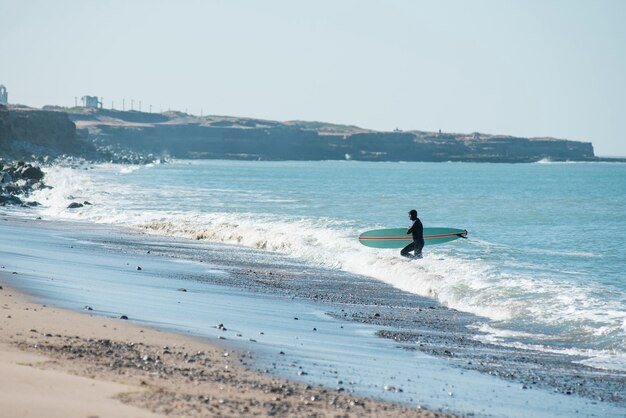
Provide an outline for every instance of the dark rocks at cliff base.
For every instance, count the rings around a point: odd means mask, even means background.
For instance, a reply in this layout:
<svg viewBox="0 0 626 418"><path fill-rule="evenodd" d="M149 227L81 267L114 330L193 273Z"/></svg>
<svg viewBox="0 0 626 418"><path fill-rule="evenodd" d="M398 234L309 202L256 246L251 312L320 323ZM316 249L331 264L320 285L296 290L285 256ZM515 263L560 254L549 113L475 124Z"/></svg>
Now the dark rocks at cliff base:
<svg viewBox="0 0 626 418"><path fill-rule="evenodd" d="M44 174L42 170L38 167L30 165L26 166L23 166L23 168L21 172L23 178L33 180L41 180L44 176Z"/></svg>
<svg viewBox="0 0 626 418"><path fill-rule="evenodd" d="M23 204L22 200L18 197L14 195L7 195L3 193L0 197L0 206L15 205L23 205Z"/></svg>
<svg viewBox="0 0 626 418"><path fill-rule="evenodd" d="M43 182L44 173L40 167L23 161L9 162L0 160L0 206L17 205L28 207L39 206L40 204L34 201L27 201L31 192L45 188L49 188Z"/></svg>
<svg viewBox="0 0 626 418"><path fill-rule="evenodd" d="M117 164L132 164L136 165L157 164L167 163L168 159L165 157L160 158L151 153L136 152L127 148L129 146L123 145L116 146L111 144L103 145L99 144L97 138L94 141L97 152L97 161L104 161Z"/></svg>
<svg viewBox="0 0 626 418"><path fill-rule="evenodd" d="M70 209L80 208L84 206L82 203L74 202L73 202L69 204L67 208Z"/></svg>

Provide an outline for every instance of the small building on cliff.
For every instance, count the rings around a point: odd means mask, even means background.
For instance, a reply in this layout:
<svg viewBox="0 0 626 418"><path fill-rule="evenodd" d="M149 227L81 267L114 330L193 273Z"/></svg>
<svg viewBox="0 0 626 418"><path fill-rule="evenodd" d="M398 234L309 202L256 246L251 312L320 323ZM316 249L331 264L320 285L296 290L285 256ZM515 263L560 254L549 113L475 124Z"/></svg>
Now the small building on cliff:
<svg viewBox="0 0 626 418"><path fill-rule="evenodd" d="M98 96L84 96L82 97L83 107L92 108L101 108L102 106L102 102L98 100Z"/></svg>
<svg viewBox="0 0 626 418"><path fill-rule="evenodd" d="M7 90L5 86L0 84L0 104L4 104L4 105L8 104L8 94Z"/></svg>

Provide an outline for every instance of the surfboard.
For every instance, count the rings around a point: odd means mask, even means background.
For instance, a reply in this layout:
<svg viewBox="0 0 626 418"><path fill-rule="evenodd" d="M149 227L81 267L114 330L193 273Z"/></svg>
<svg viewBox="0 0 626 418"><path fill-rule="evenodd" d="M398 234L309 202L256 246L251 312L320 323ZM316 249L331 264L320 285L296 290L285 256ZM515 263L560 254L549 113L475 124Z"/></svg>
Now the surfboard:
<svg viewBox="0 0 626 418"><path fill-rule="evenodd" d="M377 248L402 248L412 242L412 236L406 233L408 228L392 228L388 229L382 229L366 231L359 236L359 242L365 246ZM424 235L425 245L430 245L439 244L467 237L467 230L454 228L434 227L424 228Z"/></svg>

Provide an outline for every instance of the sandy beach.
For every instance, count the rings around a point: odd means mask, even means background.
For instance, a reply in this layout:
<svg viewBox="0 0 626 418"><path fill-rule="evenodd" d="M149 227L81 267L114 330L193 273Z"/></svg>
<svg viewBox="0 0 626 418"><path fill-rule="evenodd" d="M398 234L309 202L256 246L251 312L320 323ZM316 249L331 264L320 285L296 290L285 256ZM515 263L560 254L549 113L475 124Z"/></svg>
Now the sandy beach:
<svg viewBox="0 0 626 418"><path fill-rule="evenodd" d="M124 320L103 318L44 305L7 286L7 272L2 272L0 296L2 308L0 319L0 375L7 378L0 379L0 417L159 417L164 416L187 417L214 416L366 416L393 417L397 416L442 417L446 415L343 394L338 392L277 379L248 370L245 366L251 355L224 349L202 340L161 331L130 323Z"/></svg>

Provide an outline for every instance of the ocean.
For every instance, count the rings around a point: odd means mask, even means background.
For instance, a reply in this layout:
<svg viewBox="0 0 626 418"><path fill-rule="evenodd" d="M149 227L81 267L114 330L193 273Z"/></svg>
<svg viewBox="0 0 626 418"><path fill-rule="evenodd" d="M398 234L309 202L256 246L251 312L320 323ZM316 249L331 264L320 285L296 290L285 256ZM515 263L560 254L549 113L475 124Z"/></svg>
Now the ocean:
<svg viewBox="0 0 626 418"><path fill-rule="evenodd" d="M297 162L178 160L169 163L140 166L103 165L75 167L52 166L46 169L46 182L55 188L35 192L31 197L44 205L35 211L48 219L66 219L120 225L148 233L238 245L282 254L293 262L370 277L404 291L431 298L450 308L487 318L467 326L478 328L477 338L487 343L578 356L580 363L604 370L626 370L626 165L606 163L552 163L520 164L363 162L347 161ZM443 226L468 229L468 239L424 248L424 259L412 261L399 257L399 250L383 250L364 247L357 240L358 234L369 229L409 226L407 211L416 208L425 227ZM91 202L79 209L66 209L70 202Z"/></svg>

